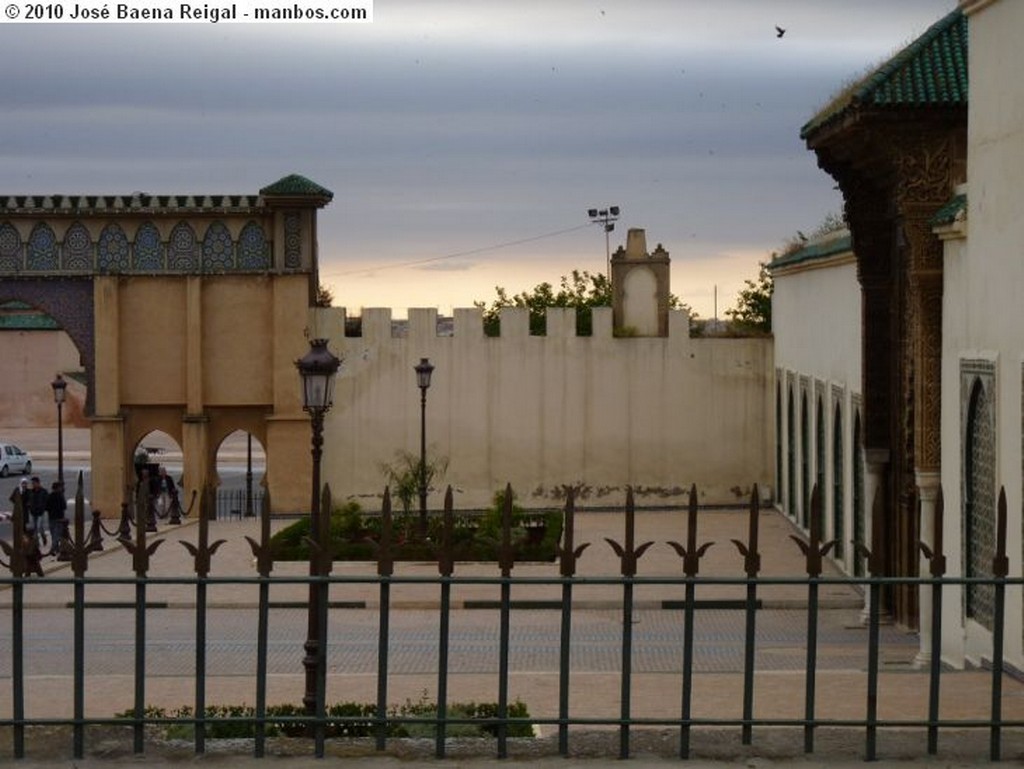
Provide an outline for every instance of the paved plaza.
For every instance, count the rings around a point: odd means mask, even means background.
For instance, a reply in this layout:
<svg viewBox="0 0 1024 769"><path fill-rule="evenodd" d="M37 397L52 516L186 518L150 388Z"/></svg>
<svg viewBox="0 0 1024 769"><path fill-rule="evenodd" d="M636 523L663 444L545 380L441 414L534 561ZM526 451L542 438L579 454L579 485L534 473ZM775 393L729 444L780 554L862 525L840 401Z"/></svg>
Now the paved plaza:
<svg viewBox="0 0 1024 769"><path fill-rule="evenodd" d="M584 511L577 515L577 543L590 542L577 564L580 581L574 588L570 690L571 714L599 720L619 717L622 674L623 586L600 582L619 573L619 562L606 540L625 541L622 514ZM256 520L211 522L209 539L226 541L213 557L207 628L207 699L210 704L253 703L255 696L257 586L215 580L257 576L247 536L260 537ZM69 566L49 559L46 576L25 589L26 706L29 717L69 717L72 713L72 589ZM328 701L375 701L381 594L374 563L335 563L328 631ZM679 717L684 620L680 585L637 584L631 626L632 717L658 719ZM425 580L437 575L436 563L398 563L390 594L388 698L393 704L435 696L438 675L439 587ZM755 717L802 718L806 659L806 586L761 585L756 628ZM700 584L694 632L694 717L737 718L741 709L744 639L743 584ZM93 583L86 588L86 714L104 718L131 707L134 688L135 587ZM508 694L526 703L534 718L557 717L561 586L553 584L517 584L513 585ZM863 596L849 585L822 585L818 625L818 717L863 719L866 699L867 630L862 621ZM147 586L146 702L174 709L194 701L196 586L171 583ZM450 634L449 700L495 701L498 681L499 588L491 583L454 585ZM272 584L268 643L268 696L270 703L298 703L303 692L302 646L306 633L306 585L284 581ZM879 714L883 719L925 717L929 676L913 664L920 648L917 635L895 625L881 626ZM683 562L667 541L687 542L686 512L642 510L636 515L636 542L654 542L638 563L639 579L681 575ZM710 510L699 513L698 542L715 542L700 564L704 579L743 577L743 560L730 539L747 540L747 513L740 510ZM799 533L784 516L767 510L761 516L760 545L763 577L799 577L805 573L802 554L790 537ZM990 712L991 676L984 670L944 672L941 716L951 719L986 718ZM180 526L161 525L149 575L160 579L192 576L194 564L182 541L196 542L199 527L190 519ZM801 750L799 729L741 751L736 733L695 742L697 753L728 764L732 755L763 755L793 762ZM0 717L11 716L11 590L0 586ZM89 558L88 577L123 578L133 575L131 556L108 536L104 551ZM593 768L618 751L614 726L594 726L573 745ZM635 753L644 764L666 763L674 737L660 729L634 729ZM947 765L987 756L986 734L978 730L943 741ZM860 730L845 730L840 737L819 741L835 767L847 759L856 765L863 738ZM36 741L24 766L52 766L71 755L68 741ZM48 431L26 431L17 438L36 454L43 473L53 470ZM880 754L925 755L920 729L907 738L881 737ZM1024 685L1005 677L1002 703L1005 717L1024 718ZM558 564L521 563L512 570L515 577L540 580L558 577ZM88 462L88 444L82 431L70 434L66 467ZM248 765L245 748L210 747L219 765ZM298 754L273 763L295 769L316 765L303 744L282 750ZM495 564L458 563L456 577L496 577ZM272 577L301 578L309 571L306 563L275 563ZM106 761L133 762L127 737L108 750ZM173 755L157 751L156 763L192 760L188 745ZM395 757L352 758L348 765L389 766ZM542 724L537 729L550 753L555 726ZM1007 730L1009 755L1024 755L1015 732ZM548 761L514 755L504 766ZM9 734L0 734L0 755L9 755ZM485 750L473 758L474 767L492 763ZM99 765L94 758L77 762L79 769ZM274 520L273 531L290 522ZM829 564L825 576L839 575Z"/></svg>
<svg viewBox="0 0 1024 769"><path fill-rule="evenodd" d="M573 715L602 719L619 717L622 673L622 586L600 583L600 578L618 575L618 561L604 538L624 540L622 515L584 512L577 515L577 542L591 542L578 563L582 582L574 591L570 696ZM375 563L336 563L330 597L328 701L373 702L376 697L380 587L373 582ZM637 584L632 628L632 716L642 718L677 719L680 702L684 617L678 606L684 589L677 585ZM25 588L27 711L30 716L71 716L71 587L69 566L50 561L46 577ZM803 714L806 643L806 586L770 585L760 588L761 609L757 614L755 716L799 719ZM391 590L388 696L393 704L433 696L437 686L438 586L414 580L437 575L435 563L399 563ZM697 600L729 608L700 608L695 624L693 716L700 718L738 718L741 709L744 612L738 608L746 589L742 585L699 585ZM133 688L134 586L92 583L86 590L86 715L107 716L131 706ZM861 621L863 597L848 585L824 585L818 628L818 717L863 719L866 699L867 631ZM559 611L545 607L558 604L560 585L513 585L509 687L510 698L524 701L535 718L557 717ZM152 584L147 590L147 703L171 707L189 704L194 698L195 585ZM256 633L256 585L215 583L209 586L208 703L253 703L255 695ZM451 629L449 696L452 701L496 700L499 615L493 606L499 592L495 584L455 585ZM298 703L303 690L302 645L306 633L305 585L276 582L271 589L268 696L271 703ZM922 718L927 710L928 675L912 665L920 645L917 636L891 624L882 627L879 715L883 718ZM639 562L640 578L681 574L681 559L666 541L686 541L686 516L682 511L640 511L636 517L636 542L655 542ZM729 539L746 539L747 513L740 511L704 511L700 513L698 541L714 541L701 566L704 577L741 577L743 560ZM950 719L985 718L990 711L990 674L975 670L946 672L943 677L942 716ZM255 577L252 553L243 536L259 537L256 520L213 521L209 537L226 541L213 558L212 578ZM760 534L763 574L776 577L800 576L803 556L789 537L796 532L785 518L771 511L762 516ZM156 537L165 540L153 555L151 575L162 579L193 574L192 558L180 542L197 540L198 526L190 520L180 527L163 525ZM0 589L0 716L10 716L11 650L10 589ZM89 577L131 577L131 557L108 537L104 551L89 559ZM1004 716L1020 718L1024 712L1024 686L1008 677L1004 682ZM516 564L514 577L556 578L557 564ZM456 565L456 576L497 577L494 563ZM276 563L274 577L302 577L308 570L306 563ZM540 725L540 735L550 738L555 726Z"/></svg>

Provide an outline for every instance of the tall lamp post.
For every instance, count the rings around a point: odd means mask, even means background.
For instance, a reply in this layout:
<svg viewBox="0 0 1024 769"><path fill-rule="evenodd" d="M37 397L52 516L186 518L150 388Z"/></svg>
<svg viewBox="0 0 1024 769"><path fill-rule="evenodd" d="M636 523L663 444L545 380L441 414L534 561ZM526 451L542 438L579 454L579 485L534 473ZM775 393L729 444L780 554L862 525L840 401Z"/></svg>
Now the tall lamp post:
<svg viewBox="0 0 1024 769"><path fill-rule="evenodd" d="M592 221L592 223L602 223L606 237L606 274L609 284L611 280L610 261L610 232L614 231L614 222L618 220L620 209L618 206L610 206L603 209L598 209L594 208L588 209L588 216Z"/></svg>
<svg viewBox="0 0 1024 769"><path fill-rule="evenodd" d="M417 379L417 384L421 391L421 421L419 479L419 525L421 539L425 539L427 534L427 487L426 464L426 442L425 421L427 390L430 386L432 373L434 369L428 358L421 358L420 363L414 367Z"/></svg>
<svg viewBox="0 0 1024 769"><path fill-rule="evenodd" d="M341 365L341 360L327 350L327 339L312 339L310 343L310 349L304 357L296 362L302 383L303 410L311 415L312 437L312 485L310 531L310 540L318 547L327 547L328 543L323 540L320 504L320 473L322 453L324 416L331 407L335 377ZM324 655L320 654L320 606L322 595L318 585L311 581L309 588L307 639L304 646L306 653L304 664L306 669L304 703L306 713L312 715L316 713L318 670L319 664ZM313 546L310 561L310 576L322 576L324 559L320 557L319 551Z"/></svg>
<svg viewBox="0 0 1024 769"><path fill-rule="evenodd" d="M58 425L58 480L62 488L64 483L63 456L62 415L62 407L65 400L67 383L61 374L57 374L56 378L50 383L53 391L54 401L57 407Z"/></svg>

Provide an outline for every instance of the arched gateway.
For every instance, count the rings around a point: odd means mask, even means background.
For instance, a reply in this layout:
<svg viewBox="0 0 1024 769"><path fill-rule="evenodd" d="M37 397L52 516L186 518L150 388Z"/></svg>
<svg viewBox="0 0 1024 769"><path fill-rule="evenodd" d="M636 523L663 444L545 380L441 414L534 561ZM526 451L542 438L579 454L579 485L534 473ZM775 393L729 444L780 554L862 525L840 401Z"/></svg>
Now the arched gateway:
<svg viewBox="0 0 1024 769"><path fill-rule="evenodd" d="M60 324L78 347L88 381L87 415L91 418L93 506L109 514L117 512L132 474L132 449L143 436L158 429L173 437L183 449L185 492L200 488L213 474L216 446L235 429L253 434L266 449L268 486L275 511L296 511L309 506L309 419L302 411L294 361L305 353L307 317L317 286L316 212L333 198L332 192L294 174L260 190L259 195L0 196L0 302L15 299L43 310Z"/></svg>

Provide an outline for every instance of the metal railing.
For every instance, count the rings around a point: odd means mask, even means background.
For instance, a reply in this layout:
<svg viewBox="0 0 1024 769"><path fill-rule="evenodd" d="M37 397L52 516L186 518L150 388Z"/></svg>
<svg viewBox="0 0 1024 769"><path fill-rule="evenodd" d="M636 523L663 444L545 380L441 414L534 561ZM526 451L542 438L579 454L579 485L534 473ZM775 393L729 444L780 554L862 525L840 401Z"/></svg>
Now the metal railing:
<svg viewBox="0 0 1024 769"><path fill-rule="evenodd" d="M239 489L217 489L215 496L215 518L221 520L240 519L246 517L252 517L258 514L263 508L264 488L254 488L250 492L243 488Z"/></svg>
<svg viewBox="0 0 1024 769"><path fill-rule="evenodd" d="M633 729L651 727L678 729L678 757L690 758L693 730L735 727L742 745L751 745L755 729L783 727L802 731L804 751L814 752L816 734L824 727L863 730L865 759L878 758L878 730L896 728L926 731L928 754L936 754L941 730L988 729L990 759L1001 759L1004 730L1024 728L1024 721L1005 718L1002 711L1003 645L1006 588L1024 581L1007 577L1005 494L999 497L996 551L991 577L947 578L940 536L934 550L921 547L932 567L928 578L884 576L881 542L855 544L868 559L870 577L823 577L823 560L833 543L822 542L819 515L813 513L807 541L795 537L806 558L806 577L767 577L760 574L758 489L751 494L747 542L733 541L744 561L744 575L733 577L700 576L701 560L712 543L699 541L696 488L691 490L685 543L669 542L683 562L680 576L638 576L637 565L652 542L636 543L633 491L626 492L622 541L606 539L618 559L619 575L577 576L577 561L589 543L576 543L574 494L565 501L563 537L557 550L558 576L512 577L517 552L512 535L512 492L506 490L497 560L499 575L489 577L456 575L452 546L453 518L451 491L446 496L437 551L437 576L395 576L390 497L385 493L375 576L331 576L329 551L316 545L327 524L312 539L310 576L272 576L269 500L264 496L260 540L250 539L257 577L209 577L210 565L220 544L209 540L210 497L200 508L197 543L184 543L194 559L195 576L150 577L150 559L158 543L147 538L148 521L142 504L120 540L132 556L133 578L86 577L89 556L97 544L91 531L87 535L80 483L72 529L61 543L61 554L70 561L72 577L47 576L47 584L73 584L73 717L65 718L28 717L25 710L25 592L39 566L39 554L25 534L22 512L16 504L13 543L1 542L11 576L0 579L0 586L11 590L9 609L12 642L11 717L0 719L0 727L13 729L13 757L24 758L26 729L36 726L70 725L72 757L85 756L85 726L101 724L131 727L134 752L145 752L144 729L151 724L186 724L193 727L195 753L205 753L210 712L207 706L207 589L214 585L250 585L258 587L255 698L252 715L216 718L253 725L253 756L266 755L268 726L304 726L313 740L313 753L323 756L328 727L371 723L377 749L384 749L394 725L424 723L435 727L434 753L446 756L448 727L469 721L448 712L449 650L452 587L464 585L492 585L498 587L499 645L494 716L474 721L494 727L497 757L507 757L510 728L528 723L557 727L559 753L570 756L570 727L611 727L618 730L618 755L630 757ZM891 719L879 715L880 635L882 590L896 584L930 585L933 617L927 718ZM941 717L939 696L944 674L941 658L943 589L978 584L993 586L991 708L984 717L959 720ZM376 702L372 714L342 716L329 713L326 705L327 587L357 583L377 586L379 613ZM800 718L761 718L753 713L759 589L770 585L800 585L807 589L804 712ZM617 717L570 715L570 656L575 587L609 584L621 589L620 711ZM86 717L85 712L85 588L96 583L134 586L133 707L127 717ZM819 588L830 585L861 585L867 593L867 665L864 717L841 719L820 716L817 694ZM634 590L649 585L676 585L684 591L679 714L659 719L632 715ZM745 590L741 716L725 718L694 716L694 622L701 609L696 592L708 585L733 585ZM512 587L531 588L542 585L556 586L561 590L557 717L518 717L509 698L509 652L513 616ZM195 589L195 702L190 716L158 716L147 710L147 589L153 585L187 585ZM432 585L439 592L436 714L399 716L389 710L389 651L392 586L404 584ZM289 583L315 586L310 611L318 612L320 636L312 657L316 694L306 713L283 715L267 707L270 587ZM880 537L880 503L876 500L873 532ZM937 531L941 531L941 499L936 512ZM811 509L816 511L821 501L815 489ZM325 491L324 510L331 510L329 491Z"/></svg>

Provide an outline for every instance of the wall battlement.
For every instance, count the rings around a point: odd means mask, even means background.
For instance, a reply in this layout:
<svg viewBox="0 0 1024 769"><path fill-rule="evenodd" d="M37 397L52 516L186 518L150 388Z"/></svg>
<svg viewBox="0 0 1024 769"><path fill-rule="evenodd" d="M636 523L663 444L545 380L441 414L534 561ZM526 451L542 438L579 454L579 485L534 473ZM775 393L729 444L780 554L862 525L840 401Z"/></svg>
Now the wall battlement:
<svg viewBox="0 0 1024 769"><path fill-rule="evenodd" d="M483 311L478 308L456 308L453 313L452 332L448 333L439 330L437 309L432 308L412 308L408 309L407 332L401 336L416 339L455 337L466 339L522 339L530 337L529 312L526 308L511 307L500 310L500 331L497 337L487 337L484 332ZM613 339L620 341L631 338L652 339L648 337L634 337L627 333L616 332L613 323L613 311L611 307L592 308L592 335L578 337L576 330L576 313L573 308L551 308L545 309L546 333L534 337L556 339L579 338L598 342ZM393 308L364 308L361 314L361 328L357 336L369 342L398 337L394 334ZM672 309L669 313L668 340L689 342L690 318L685 311ZM348 316L346 308L323 308L317 311L317 323L332 328L344 327Z"/></svg>

